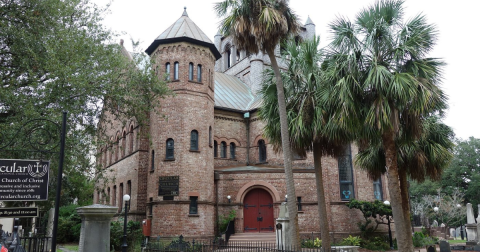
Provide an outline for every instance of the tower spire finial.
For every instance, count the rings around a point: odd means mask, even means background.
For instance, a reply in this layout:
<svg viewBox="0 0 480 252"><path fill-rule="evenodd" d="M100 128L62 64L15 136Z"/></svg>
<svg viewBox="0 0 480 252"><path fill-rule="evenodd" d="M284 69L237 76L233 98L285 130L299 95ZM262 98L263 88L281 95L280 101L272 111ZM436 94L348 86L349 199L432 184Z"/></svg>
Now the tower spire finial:
<svg viewBox="0 0 480 252"><path fill-rule="evenodd" d="M184 7L184 11L182 15L183 16L187 16L188 18L188 15L186 11L186 8L188 7Z"/></svg>

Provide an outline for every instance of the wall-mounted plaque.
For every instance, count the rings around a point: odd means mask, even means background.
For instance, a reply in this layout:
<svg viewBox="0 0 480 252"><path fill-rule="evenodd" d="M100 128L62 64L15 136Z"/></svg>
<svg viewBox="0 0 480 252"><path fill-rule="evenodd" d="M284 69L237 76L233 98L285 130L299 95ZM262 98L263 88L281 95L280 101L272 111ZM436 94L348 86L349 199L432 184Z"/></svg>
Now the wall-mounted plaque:
<svg viewBox="0 0 480 252"><path fill-rule="evenodd" d="M159 177L159 191L158 196L178 196L179 194L179 176L161 176L163 177Z"/></svg>

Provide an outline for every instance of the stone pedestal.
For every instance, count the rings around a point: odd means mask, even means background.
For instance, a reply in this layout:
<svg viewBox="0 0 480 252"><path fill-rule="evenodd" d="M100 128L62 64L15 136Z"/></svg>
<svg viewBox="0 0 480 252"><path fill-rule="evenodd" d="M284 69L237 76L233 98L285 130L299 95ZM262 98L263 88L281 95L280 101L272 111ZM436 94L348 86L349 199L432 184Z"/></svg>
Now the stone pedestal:
<svg viewBox="0 0 480 252"><path fill-rule="evenodd" d="M291 239L292 235L291 236L292 231L289 224L288 208L287 207L286 202L285 202L280 205L279 217L276 221L276 243L277 249L286 250L290 250L292 243Z"/></svg>
<svg viewBox="0 0 480 252"><path fill-rule="evenodd" d="M112 218L117 212L118 208L116 207L109 206L97 204L93 205L77 208L77 213L81 216L82 220L80 237L79 246L79 252L89 252L93 251L100 252L110 252L110 223Z"/></svg>
<svg viewBox="0 0 480 252"><path fill-rule="evenodd" d="M477 224L466 224L465 226L467 233L467 243L470 243L470 245L473 241L476 245L477 241L477 236L478 238L477 231Z"/></svg>

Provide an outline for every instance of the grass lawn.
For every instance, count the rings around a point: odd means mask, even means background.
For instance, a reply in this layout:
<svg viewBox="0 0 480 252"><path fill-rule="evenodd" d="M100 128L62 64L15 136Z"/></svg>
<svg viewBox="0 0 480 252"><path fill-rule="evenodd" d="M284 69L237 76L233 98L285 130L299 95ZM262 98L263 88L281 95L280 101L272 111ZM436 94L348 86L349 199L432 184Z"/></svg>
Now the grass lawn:
<svg viewBox="0 0 480 252"><path fill-rule="evenodd" d="M78 248L79 246L75 244L62 244L64 245L59 245L62 246L64 248L69 251L78 251ZM61 249L58 249L58 251L60 251L65 252Z"/></svg>
<svg viewBox="0 0 480 252"><path fill-rule="evenodd" d="M466 240L462 240L458 239L460 240L448 240L449 244L453 244L466 243Z"/></svg>

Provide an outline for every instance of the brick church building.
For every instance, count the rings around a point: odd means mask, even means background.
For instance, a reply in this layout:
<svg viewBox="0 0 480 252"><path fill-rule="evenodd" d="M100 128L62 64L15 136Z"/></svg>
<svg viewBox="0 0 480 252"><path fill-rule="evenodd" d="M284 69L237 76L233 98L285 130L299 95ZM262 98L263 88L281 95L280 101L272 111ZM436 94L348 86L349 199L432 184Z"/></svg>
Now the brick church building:
<svg viewBox="0 0 480 252"><path fill-rule="evenodd" d="M271 65L268 56L262 54L252 55L237 49L231 38L217 34L212 42L190 18L185 9L183 15L153 41L145 52L153 59L160 78L167 74L168 85L176 95L162 99L161 115L151 111L149 127L140 127L133 121L126 125L116 122L106 131L114 144L100 147L97 163L104 167L108 180L98 184L94 202L118 207L119 214L123 208L122 195L127 194L131 195L129 218L137 220L151 219L151 237L170 237L182 235L193 238L210 238L215 235L218 218L236 209L235 232L274 232L280 204L286 200L286 190L282 154L277 154L262 133L264 122L258 119L257 110L262 103L258 93L263 71ZM363 219L359 211L350 209L344 205L352 198L371 201L375 199L384 200L388 198L385 178L375 181L368 179L366 173L354 167L353 159L358 150L355 145L345 146L345 154L337 158L325 157L322 161L324 169L323 175L330 229L335 238L358 232L357 222ZM293 200L298 202L300 233L320 233L312 154L308 152L306 157L296 157L293 162L296 196ZM315 37L315 25L309 18L302 27L300 37L307 38ZM280 66L286 66L278 57Z"/></svg>

